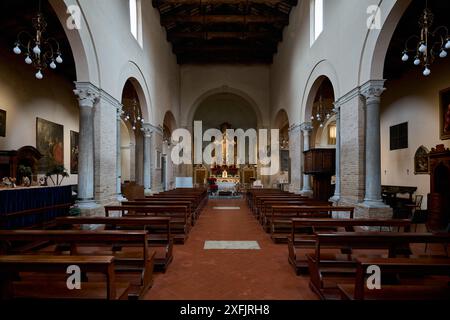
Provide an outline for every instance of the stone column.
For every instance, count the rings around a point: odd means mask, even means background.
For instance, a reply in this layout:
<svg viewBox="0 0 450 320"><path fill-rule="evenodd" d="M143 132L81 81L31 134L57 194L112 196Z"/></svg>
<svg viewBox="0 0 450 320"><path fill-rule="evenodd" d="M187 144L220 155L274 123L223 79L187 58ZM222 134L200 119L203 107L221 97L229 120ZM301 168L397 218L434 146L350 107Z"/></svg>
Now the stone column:
<svg viewBox="0 0 450 320"><path fill-rule="evenodd" d="M127 200L123 197L121 189L122 177L122 160L121 162L122 157L121 136L121 119L123 107L124 106L120 105L117 108L117 122L116 141L117 145L116 156L116 166L117 188L117 200L120 201L124 201Z"/></svg>
<svg viewBox="0 0 450 320"><path fill-rule="evenodd" d="M302 178L301 173L301 158L302 154L301 149L301 132L299 124L295 124L290 127L289 132L289 146L291 162L290 173L291 177L290 186L290 192L297 193L301 191Z"/></svg>
<svg viewBox="0 0 450 320"><path fill-rule="evenodd" d="M94 113L94 108L98 102L100 94L99 89L90 83L75 83L76 87L74 94L78 97L80 109L79 138L79 149L78 172L78 197L77 206L81 209L94 209L98 207L94 199Z"/></svg>
<svg viewBox="0 0 450 320"><path fill-rule="evenodd" d="M339 202L340 198L341 184L341 156L340 158L341 150L341 140L340 133L341 129L340 110L340 105L336 102L335 105L334 111L336 115L336 173L335 188L335 192L334 196L330 199L331 201L336 203Z"/></svg>
<svg viewBox="0 0 450 320"><path fill-rule="evenodd" d="M304 123L301 125L301 129L303 133L303 151L307 151L310 150L310 138L313 127L310 123ZM303 177L303 188L301 192L302 195L308 196L312 196L313 192L311 188L310 176L304 174ZM303 160L303 166L305 162Z"/></svg>
<svg viewBox="0 0 450 320"><path fill-rule="evenodd" d="M365 172L365 195L364 204L369 207L384 207L381 195L381 157L380 134L380 110L381 94L385 91L384 84L385 80L374 80L368 82L361 87L361 95L365 98L366 104L366 133Z"/></svg>
<svg viewBox="0 0 450 320"><path fill-rule="evenodd" d="M152 126L149 124L143 124L142 129L144 136L144 167L143 171L144 177L144 185L145 193L146 195L151 194L151 158L152 154L151 149L151 142L152 132L153 134Z"/></svg>

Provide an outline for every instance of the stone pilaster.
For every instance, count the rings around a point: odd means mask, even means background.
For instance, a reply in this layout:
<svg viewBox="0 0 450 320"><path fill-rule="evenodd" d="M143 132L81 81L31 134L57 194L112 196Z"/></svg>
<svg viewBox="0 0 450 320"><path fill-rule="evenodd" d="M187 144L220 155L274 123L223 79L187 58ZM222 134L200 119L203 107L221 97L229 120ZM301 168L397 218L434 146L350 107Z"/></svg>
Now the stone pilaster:
<svg viewBox="0 0 450 320"><path fill-rule="evenodd" d="M123 197L121 188L122 180L122 159L121 136L121 119L123 112L123 108L122 104L117 106L116 137L116 173L117 181L116 186L117 200L120 201L124 201L127 200Z"/></svg>
<svg viewBox="0 0 450 320"><path fill-rule="evenodd" d="M310 150L310 144L311 134L313 130L313 127L311 123L303 123L301 126L301 130L303 133L303 151L307 151ZM311 186L311 178L309 175L303 174L303 188L300 194L311 197L313 193ZM302 156L303 160L303 170L304 168L304 156Z"/></svg>
<svg viewBox="0 0 450 320"><path fill-rule="evenodd" d="M299 193L301 191L302 179L301 172L302 172L301 168L302 164L301 138L301 128L299 124L290 127L289 132L289 147L291 162L290 172L291 178L290 187L289 192Z"/></svg>

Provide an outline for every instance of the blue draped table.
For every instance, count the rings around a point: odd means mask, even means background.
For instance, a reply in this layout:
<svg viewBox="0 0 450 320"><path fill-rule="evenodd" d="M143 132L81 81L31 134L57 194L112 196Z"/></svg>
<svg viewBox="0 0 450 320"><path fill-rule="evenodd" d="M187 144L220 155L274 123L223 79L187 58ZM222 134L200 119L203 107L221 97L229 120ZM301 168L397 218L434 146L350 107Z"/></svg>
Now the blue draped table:
<svg viewBox="0 0 450 320"><path fill-rule="evenodd" d="M64 216L68 215L72 199L72 193L71 186L60 186L56 187L37 187L9 189L0 189L0 229L13 229L30 227L50 221L60 216Z"/></svg>

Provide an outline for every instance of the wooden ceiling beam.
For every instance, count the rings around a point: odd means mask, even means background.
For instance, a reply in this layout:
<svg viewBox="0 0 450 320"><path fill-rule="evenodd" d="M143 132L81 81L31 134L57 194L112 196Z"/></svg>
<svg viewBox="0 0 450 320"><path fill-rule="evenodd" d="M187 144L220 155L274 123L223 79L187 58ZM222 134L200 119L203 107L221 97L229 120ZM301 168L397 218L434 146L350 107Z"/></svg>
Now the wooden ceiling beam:
<svg viewBox="0 0 450 320"><path fill-rule="evenodd" d="M220 39L244 39L242 40L251 39L266 39L272 41L280 41L282 36L280 32L206 32L208 33L200 32L169 32L167 36L169 41L176 41L194 39L203 39L207 40Z"/></svg>
<svg viewBox="0 0 450 320"><path fill-rule="evenodd" d="M231 54L240 55L252 55L256 56L267 55L273 55L278 49L268 46L262 46L240 45L198 45L196 46L173 46L173 52L177 55L185 55L183 54L192 55L211 55L227 55Z"/></svg>
<svg viewBox="0 0 450 320"><path fill-rule="evenodd" d="M180 23L187 24L204 24L202 23L211 24L245 24L243 23L252 24L268 24L281 23L287 25L289 20L289 17L265 16L259 16L251 15L247 16L241 15L209 15L203 16L199 15L189 16L179 14L181 15L170 15L165 17L161 17L161 25L166 26L172 24Z"/></svg>
<svg viewBox="0 0 450 320"><path fill-rule="evenodd" d="M154 7L158 7L164 5L200 5L200 0L153 0L152 2ZM285 4L295 6L298 4L298 0L248 0L249 5L253 3L262 4L272 5ZM202 4L207 5L232 4L244 4L248 1L244 0L202 0Z"/></svg>

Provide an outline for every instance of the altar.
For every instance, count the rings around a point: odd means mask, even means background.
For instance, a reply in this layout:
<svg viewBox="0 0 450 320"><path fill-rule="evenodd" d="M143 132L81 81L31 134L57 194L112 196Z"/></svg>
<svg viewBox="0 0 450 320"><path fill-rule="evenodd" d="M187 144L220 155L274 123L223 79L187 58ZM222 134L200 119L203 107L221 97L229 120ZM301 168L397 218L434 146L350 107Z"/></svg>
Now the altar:
<svg viewBox="0 0 450 320"><path fill-rule="evenodd" d="M236 192L239 184L240 182L240 178L236 177L230 177L226 178L217 178L217 182L216 183L218 187L218 191L221 192L221 191L230 192Z"/></svg>

